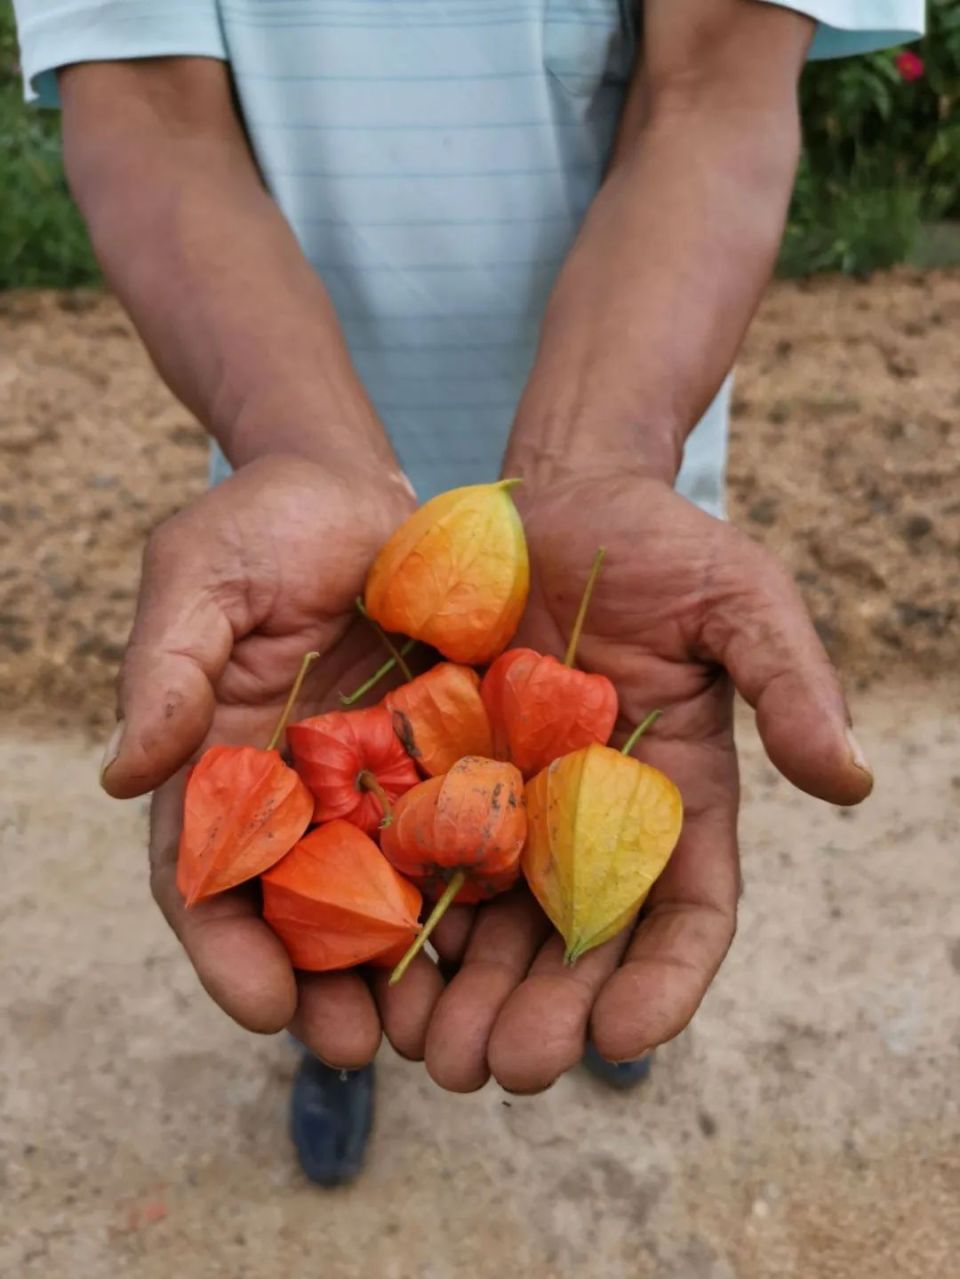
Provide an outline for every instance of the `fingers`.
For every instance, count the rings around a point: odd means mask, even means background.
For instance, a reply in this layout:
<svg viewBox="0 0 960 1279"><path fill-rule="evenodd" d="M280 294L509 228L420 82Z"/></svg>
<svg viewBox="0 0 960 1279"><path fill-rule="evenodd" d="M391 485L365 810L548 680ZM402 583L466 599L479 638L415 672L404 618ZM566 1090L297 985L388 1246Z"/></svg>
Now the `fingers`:
<svg viewBox="0 0 960 1279"><path fill-rule="evenodd" d="M288 1028L307 1049L330 1066L346 1069L358 1069L374 1058L381 1040L381 1023L372 995L362 974L357 971L297 974L298 1003Z"/></svg>
<svg viewBox="0 0 960 1279"><path fill-rule="evenodd" d="M280 941L259 916L256 892L238 889L201 902L187 910L175 882L177 847L184 780L181 775L154 796L151 815L151 886L155 900L189 956L202 984L217 1004L242 1027L260 1033L276 1033L289 1023L297 1010L297 989L292 967Z"/></svg>
<svg viewBox="0 0 960 1279"><path fill-rule="evenodd" d="M426 1050L428 1028L437 1003L446 987L441 969L459 964L466 948L477 912L475 907L454 906L449 910L435 930L431 939L440 957L440 969L426 953L419 954L396 987L389 984L390 968L371 967L369 979L385 1032L392 1046L401 1056L414 1061L423 1060Z"/></svg>
<svg viewBox="0 0 960 1279"><path fill-rule="evenodd" d="M609 977L598 996L591 1015L591 1038L598 1052L609 1061L630 1061L678 1034L690 1021L723 959L734 936L739 885L735 803L689 814L677 849L653 889L620 968Z"/></svg>
<svg viewBox="0 0 960 1279"><path fill-rule="evenodd" d="M473 905L465 906L452 906L434 930L431 940L442 962L455 965L461 962L467 947L478 909Z"/></svg>
<svg viewBox="0 0 960 1279"><path fill-rule="evenodd" d="M146 549L135 623L121 669L118 729L105 754L100 782L113 797L125 798L149 791L170 777L200 746L210 726L214 709L213 682L226 665L234 640L234 631L223 605L222 563L210 562L202 532L190 512L183 512L155 531Z"/></svg>
<svg viewBox="0 0 960 1279"><path fill-rule="evenodd" d="M741 538L739 552L714 567L700 635L712 657L726 666L742 696L756 709L758 728L771 761L793 784L814 795L837 804L857 804L872 790L873 776L850 730L850 719L838 678L817 635L800 594L786 572L764 551Z"/></svg>
<svg viewBox="0 0 960 1279"><path fill-rule="evenodd" d="M532 961L549 930L549 924L526 888L520 888L478 909L462 966L439 998L427 1031L425 1059L428 1072L440 1086L454 1092L470 1092L482 1087L488 1078L487 1049L492 1029L505 1002L523 980Z"/></svg>
<svg viewBox="0 0 960 1279"><path fill-rule="evenodd" d="M410 1060L423 1060L430 1017L444 988L443 978L432 960L422 952L415 959L397 986L389 986L390 968L371 968L369 979L384 1031L395 1050L402 1056Z"/></svg>
<svg viewBox="0 0 960 1279"><path fill-rule="evenodd" d="M580 1060L585 1049L590 1014L595 998L616 967L627 944L627 931L582 956L572 967L563 965L563 942L557 934L551 937L540 951L527 977L506 1001L490 1036L488 1055L489 1068L503 1088L516 1093L541 1092Z"/></svg>

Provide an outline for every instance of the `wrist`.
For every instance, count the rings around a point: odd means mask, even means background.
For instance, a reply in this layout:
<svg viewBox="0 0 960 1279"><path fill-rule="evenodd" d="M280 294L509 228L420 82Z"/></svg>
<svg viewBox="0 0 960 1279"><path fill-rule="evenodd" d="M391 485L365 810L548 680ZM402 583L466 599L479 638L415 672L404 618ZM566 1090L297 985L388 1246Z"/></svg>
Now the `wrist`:
<svg viewBox="0 0 960 1279"><path fill-rule="evenodd" d="M547 410L522 404L504 458L503 475L522 477L532 491L584 477L619 474L658 479L672 487L681 465L685 433L673 425L668 414L658 417L614 416L602 402L588 410L565 405Z"/></svg>
<svg viewBox="0 0 960 1279"><path fill-rule="evenodd" d="M540 352L518 408L505 459L504 474L523 474L533 482L548 483L573 475L623 470L654 475L672 486L680 467L690 415L672 392L667 378L647 359L631 358L621 333L612 330L604 315L575 304L561 287L552 301L544 324Z"/></svg>
<svg viewBox="0 0 960 1279"><path fill-rule="evenodd" d="M266 456L284 455L308 461L347 480L375 480L381 476L386 483L396 483L413 497L412 485L401 470L395 454L383 428L365 394L344 395L326 383L315 385L300 378L291 389L287 380L278 378L273 386L246 394L239 403L221 396L209 427L235 470Z"/></svg>
<svg viewBox="0 0 960 1279"><path fill-rule="evenodd" d="M236 470L228 484L241 484L243 492L266 495L274 491L299 494L300 510L314 509L318 515L333 510L349 512L350 529L343 527L340 534L349 540L363 539L369 541L376 551L417 506L416 495L407 477L399 468L371 467L350 459L333 463L297 453L269 452L251 460Z"/></svg>

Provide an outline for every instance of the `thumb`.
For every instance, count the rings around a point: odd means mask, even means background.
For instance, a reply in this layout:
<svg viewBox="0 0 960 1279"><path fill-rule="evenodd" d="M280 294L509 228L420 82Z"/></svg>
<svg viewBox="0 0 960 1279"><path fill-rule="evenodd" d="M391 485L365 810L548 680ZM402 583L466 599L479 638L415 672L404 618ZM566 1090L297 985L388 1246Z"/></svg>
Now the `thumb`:
<svg viewBox="0 0 960 1279"><path fill-rule="evenodd" d="M234 641L234 630L223 606L222 568L215 571L213 558L205 552L203 533L189 508L160 526L148 540L135 619L119 679L118 723L104 753L99 781L105 790L115 798L127 798L153 790L177 771L200 746L210 728L215 702L213 685L227 664Z"/></svg>
<svg viewBox="0 0 960 1279"><path fill-rule="evenodd" d="M742 696L755 709L758 730L770 760L789 781L810 794L835 804L850 805L863 801L873 788L873 775L852 730L851 719L837 674L821 643L800 594L787 572L769 555L740 534L740 552L727 560L728 567L717 570L701 638L711 657L725 666Z"/></svg>

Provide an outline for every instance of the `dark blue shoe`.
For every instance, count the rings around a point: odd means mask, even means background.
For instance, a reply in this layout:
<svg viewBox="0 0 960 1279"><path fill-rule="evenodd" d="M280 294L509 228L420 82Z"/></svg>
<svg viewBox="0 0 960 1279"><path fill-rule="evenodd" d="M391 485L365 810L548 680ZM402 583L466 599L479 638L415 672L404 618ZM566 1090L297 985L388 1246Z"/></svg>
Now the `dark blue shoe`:
<svg viewBox="0 0 960 1279"><path fill-rule="evenodd" d="M308 1178L316 1184L331 1187L349 1183L358 1176L362 1168L373 1117L374 1069L372 1064L351 1072L331 1068L309 1054L305 1054L296 1074L291 1097L290 1130L301 1167Z"/></svg>
<svg viewBox="0 0 960 1279"><path fill-rule="evenodd" d="M600 1056L592 1044L588 1044L582 1063L593 1076L614 1089L627 1090L640 1084L647 1078L651 1070L652 1054L648 1054L636 1061L619 1063L610 1062Z"/></svg>

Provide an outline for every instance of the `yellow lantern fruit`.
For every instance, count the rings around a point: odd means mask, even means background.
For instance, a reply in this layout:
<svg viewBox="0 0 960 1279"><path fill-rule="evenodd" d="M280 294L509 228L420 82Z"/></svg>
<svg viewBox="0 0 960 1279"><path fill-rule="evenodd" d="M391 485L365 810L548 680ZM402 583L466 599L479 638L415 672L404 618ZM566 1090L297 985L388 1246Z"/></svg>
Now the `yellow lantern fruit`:
<svg viewBox="0 0 960 1279"><path fill-rule="evenodd" d="M516 630L526 602L529 585L529 563L522 523L509 492L517 480L507 480L496 483L470 486L440 494L420 507L392 536L377 556L368 576L364 603L368 614L387 631L403 633L435 648L452 661L468 665L488 663L506 647Z"/></svg>
<svg viewBox="0 0 960 1279"><path fill-rule="evenodd" d="M522 870L537 900L565 941L565 961L572 964L580 955L608 940L630 924L677 844L682 824L682 800L675 784L658 770L608 746L593 744L554 761L527 784L525 792L528 821L527 839L522 858Z"/></svg>

